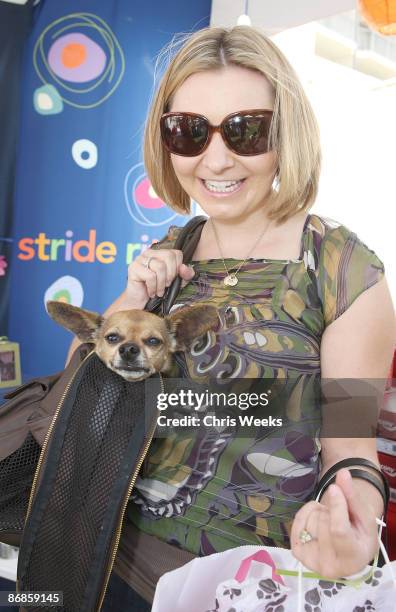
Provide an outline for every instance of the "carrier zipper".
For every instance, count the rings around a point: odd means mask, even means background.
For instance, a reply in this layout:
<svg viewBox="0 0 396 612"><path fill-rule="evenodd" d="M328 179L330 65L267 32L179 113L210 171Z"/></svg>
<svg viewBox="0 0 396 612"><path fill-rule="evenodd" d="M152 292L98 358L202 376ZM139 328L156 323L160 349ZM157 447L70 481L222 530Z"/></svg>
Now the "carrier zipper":
<svg viewBox="0 0 396 612"><path fill-rule="evenodd" d="M77 373L85 362L94 352L93 349L81 362L70 379L59 401L54 415L45 437L39 458L32 485L29 502L24 525L26 525L31 509L33 499L38 478L39 473L44 457L53 428L61 407ZM16 592L18 592L18 578L16 581Z"/></svg>
<svg viewBox="0 0 396 612"><path fill-rule="evenodd" d="M99 601L99 605L96 612L100 612L114 563L118 548L122 529L122 525L126 507L138 474L152 441L157 425L156 418L154 422L145 445L137 463L136 467L130 480L128 486L127 494L122 507L120 520L116 530L115 539L115 545L110 553L111 557L104 583L104 588L101 593ZM162 394L164 391L164 383L161 375L159 372L161 390Z"/></svg>

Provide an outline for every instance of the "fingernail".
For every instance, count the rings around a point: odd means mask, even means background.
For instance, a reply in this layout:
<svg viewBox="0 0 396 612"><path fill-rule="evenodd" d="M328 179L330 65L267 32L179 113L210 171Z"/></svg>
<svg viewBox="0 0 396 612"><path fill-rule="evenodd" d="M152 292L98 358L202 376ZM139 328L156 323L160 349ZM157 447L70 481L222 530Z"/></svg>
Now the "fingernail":
<svg viewBox="0 0 396 612"><path fill-rule="evenodd" d="M336 486L334 486L333 484L329 486L329 493L330 497L334 497L338 494Z"/></svg>

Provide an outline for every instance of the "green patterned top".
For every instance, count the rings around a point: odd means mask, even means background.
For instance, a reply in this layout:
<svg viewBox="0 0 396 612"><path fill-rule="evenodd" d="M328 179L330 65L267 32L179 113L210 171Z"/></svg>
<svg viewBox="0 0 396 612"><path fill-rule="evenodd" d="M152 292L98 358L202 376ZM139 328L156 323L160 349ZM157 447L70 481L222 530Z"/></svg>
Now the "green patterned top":
<svg viewBox="0 0 396 612"><path fill-rule="evenodd" d="M320 471L320 429L308 426L313 417L320 415L320 405L313 401L313 387L320 377L320 343L324 329L345 311L360 294L383 277L385 268L376 255L348 228L333 220L310 213L305 221L299 260L248 259L238 274L238 284L232 288L222 283L225 273L221 258L193 262L197 275L180 293L173 308L194 303L215 304L218 308L220 323L218 329L195 341L186 355L189 376L194 380L204 381L211 377L266 378L283 379L292 382L292 392L288 398L286 409L288 419L280 435L272 436L258 428L256 435L250 438L233 437L230 433L192 435L190 430L154 440L148 454L144 471L138 479L127 510L129 518L141 530L198 555L204 555L245 544L260 544L290 548L290 532L293 518L300 507L311 499ZM173 226L156 248L172 248L180 228ZM226 259L227 268L237 268L241 260Z"/></svg>

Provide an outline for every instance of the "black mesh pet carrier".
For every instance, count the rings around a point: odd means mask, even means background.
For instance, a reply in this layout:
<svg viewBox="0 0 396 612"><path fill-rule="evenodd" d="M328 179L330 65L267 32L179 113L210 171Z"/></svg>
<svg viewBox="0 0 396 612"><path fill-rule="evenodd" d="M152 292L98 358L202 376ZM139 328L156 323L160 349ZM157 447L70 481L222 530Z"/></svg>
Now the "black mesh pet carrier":
<svg viewBox="0 0 396 612"><path fill-rule="evenodd" d="M156 426L156 406L145 403L145 382L128 382L105 366L87 343L75 351L72 360L64 372L30 381L8 395L9 402L0 408L0 541L20 546L17 574L17 591L63 591L62 605L30 605L27 609L69 612L95 612L100 610L116 555L126 506L138 473L148 449ZM183 250L185 263L190 261L206 218L196 217L190 221L179 235L173 248ZM181 280L178 276L162 298L152 298L145 309L161 315L168 314L180 287ZM161 392L163 383L160 374L149 378L156 391Z"/></svg>
<svg viewBox="0 0 396 612"><path fill-rule="evenodd" d="M95 354L91 352L77 370L51 424L52 431L44 444L32 490L32 497L23 534L18 565L17 588L21 591L63 591L63 603L62 607L50 606L48 610L87 611L99 610L103 599L118 545L125 510L132 488L154 432L156 421L156 406L145 406L144 398L145 382L128 382L107 368ZM156 380L160 393L162 380L159 375Z"/></svg>

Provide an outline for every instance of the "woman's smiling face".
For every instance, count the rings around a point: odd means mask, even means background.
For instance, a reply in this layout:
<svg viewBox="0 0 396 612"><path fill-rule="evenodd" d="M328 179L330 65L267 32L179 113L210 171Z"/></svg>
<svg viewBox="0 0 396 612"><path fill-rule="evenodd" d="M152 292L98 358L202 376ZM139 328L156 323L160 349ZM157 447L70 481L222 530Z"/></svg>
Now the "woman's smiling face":
<svg viewBox="0 0 396 612"><path fill-rule="evenodd" d="M208 216L225 221L236 221L252 213L262 211L267 197L270 192L277 166L275 151L252 156L240 156L230 150L224 142L220 133L215 132L208 146L200 155L189 157L171 154L171 161L176 175L182 187L192 199L198 203ZM219 125L228 114L241 110L254 109L274 109L274 95L273 88L264 76L256 71L233 65L218 70L208 70L189 76L175 93L169 111L192 112L204 115L212 125ZM210 192L203 182L204 179L211 181L244 180L235 192L219 195Z"/></svg>

